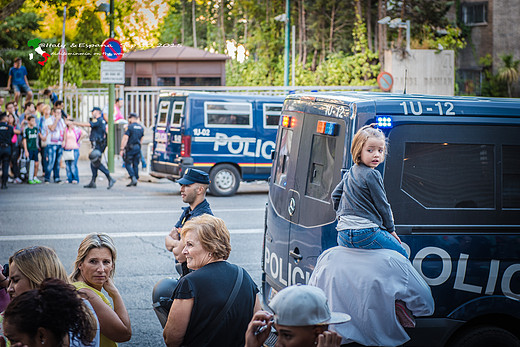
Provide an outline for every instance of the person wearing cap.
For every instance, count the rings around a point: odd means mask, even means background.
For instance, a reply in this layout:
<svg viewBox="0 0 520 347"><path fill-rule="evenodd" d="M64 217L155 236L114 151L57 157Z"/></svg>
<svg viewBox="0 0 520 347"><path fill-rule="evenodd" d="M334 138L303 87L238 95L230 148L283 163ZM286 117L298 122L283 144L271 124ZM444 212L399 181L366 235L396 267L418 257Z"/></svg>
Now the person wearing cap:
<svg viewBox="0 0 520 347"><path fill-rule="evenodd" d="M132 181L126 187L136 186L139 178L139 163L141 156L141 144L144 133L144 127L138 123L139 118L137 114L133 113L129 113L129 124L125 133L122 139L120 154L124 159L126 169Z"/></svg>
<svg viewBox="0 0 520 347"><path fill-rule="evenodd" d="M165 239L165 246L167 250L173 252L176 259L181 265L182 269L182 275L186 275L189 271L186 265L186 260L182 252L184 245L180 237L180 230L187 221L194 217L204 214L213 215L210 205L206 199L206 193L209 183L209 175L205 172L197 169L187 168L182 178L175 181L181 185L180 191L183 202L190 205L183 208L183 211L178 221Z"/></svg>
<svg viewBox="0 0 520 347"><path fill-rule="evenodd" d="M330 324L341 324L349 321L350 317L347 313L331 312L325 294L321 289L307 285L294 285L282 289L271 301L268 306L274 314L264 311L257 311L251 321L246 332L246 342L245 347L260 347L265 342L269 335L273 324L277 332L278 337L276 347L340 347L341 337L337 333L328 330Z"/></svg>
<svg viewBox="0 0 520 347"><path fill-rule="evenodd" d="M357 343L368 346L400 346L410 339L403 326L415 323L412 316L427 316L434 313L434 301L429 286L416 270L408 259L391 249L356 249L337 246L324 251L320 256L309 280L309 284L321 288L326 294L332 310L348 313L352 318L352 323L335 327L335 331L345 338L341 343ZM411 314L401 308L406 308Z"/></svg>
<svg viewBox="0 0 520 347"><path fill-rule="evenodd" d="M115 184L115 180L111 177L108 169L102 164L101 159L102 154L106 148L107 144L107 127L102 115L100 107L94 107L91 112L93 117L89 123L84 123L76 122L75 124L79 126L91 127L90 139L93 150L89 156L90 160L91 160L90 165L92 173L92 177L90 183L84 186L84 188L96 188L96 183L95 183L99 169L103 173L104 173L108 180L108 185L107 189L110 189Z"/></svg>

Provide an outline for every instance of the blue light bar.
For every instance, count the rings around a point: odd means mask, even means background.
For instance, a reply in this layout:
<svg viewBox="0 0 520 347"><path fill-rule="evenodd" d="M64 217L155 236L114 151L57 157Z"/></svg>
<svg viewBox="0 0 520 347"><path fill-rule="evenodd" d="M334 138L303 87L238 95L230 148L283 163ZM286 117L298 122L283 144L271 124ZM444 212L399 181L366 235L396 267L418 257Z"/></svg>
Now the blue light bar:
<svg viewBox="0 0 520 347"><path fill-rule="evenodd" d="M392 118L388 116L379 116L381 117L377 117L377 126L380 128L391 128L392 126Z"/></svg>
<svg viewBox="0 0 520 347"><path fill-rule="evenodd" d="M337 132L338 124L333 122L327 122L325 128L325 132L323 132L327 135L336 136L337 134Z"/></svg>

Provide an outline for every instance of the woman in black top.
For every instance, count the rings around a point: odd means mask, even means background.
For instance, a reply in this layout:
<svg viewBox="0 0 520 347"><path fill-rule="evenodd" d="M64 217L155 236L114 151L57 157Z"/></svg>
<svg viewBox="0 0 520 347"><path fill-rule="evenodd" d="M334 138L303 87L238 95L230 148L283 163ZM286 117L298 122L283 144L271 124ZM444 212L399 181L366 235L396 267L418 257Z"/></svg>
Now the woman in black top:
<svg viewBox="0 0 520 347"><path fill-rule="evenodd" d="M247 327L254 313L260 309L260 302L258 296L258 288L247 272L237 266L227 262L231 250L229 233L223 221L219 218L204 214L189 221L182 228L181 235L185 244L183 253L186 257L188 268L197 270L181 278L173 294L173 302L163 334L167 346L244 346ZM236 285L235 295L232 294Z"/></svg>

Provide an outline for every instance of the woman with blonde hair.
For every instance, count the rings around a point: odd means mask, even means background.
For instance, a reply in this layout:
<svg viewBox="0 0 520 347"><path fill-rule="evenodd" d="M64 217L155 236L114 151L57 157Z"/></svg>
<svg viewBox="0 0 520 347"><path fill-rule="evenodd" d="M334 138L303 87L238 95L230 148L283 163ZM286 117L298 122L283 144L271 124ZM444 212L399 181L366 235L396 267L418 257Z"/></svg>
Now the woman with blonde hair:
<svg viewBox="0 0 520 347"><path fill-rule="evenodd" d="M69 283L66 271L62 263L53 249L43 246L34 246L27 248L21 249L9 258L9 277L10 283L8 288L8 292L12 299L13 299L28 291L39 288L43 281L48 278L54 278ZM85 310L89 311L90 320L93 331L98 330L97 334L94 334L91 344L85 345L72 336L70 338L70 346L99 346L99 326L93 307L86 301L84 301ZM3 334L0 324L0 336ZM3 319L0 315L0 323Z"/></svg>
<svg viewBox="0 0 520 347"><path fill-rule="evenodd" d="M245 333L254 312L260 309L257 287L247 272L240 267L227 262L231 250L230 241L230 235L222 219L205 214L187 221L182 228L181 235L185 245L183 252L187 260L188 269L196 270L180 278L173 295L173 302L163 334L167 347L176 346L212 346L243 347L245 342Z"/></svg>
<svg viewBox="0 0 520 347"><path fill-rule="evenodd" d="M117 342L124 342L130 340L132 334L130 320L129 316L122 298L113 280L115 269L115 262L117 254L116 249L112 240L108 235L93 233L86 236L81 243L79 247L73 273L70 275L70 279L79 292L85 295L87 299L93 307L99 319L101 332L100 347L112 347L117 346ZM113 307L107 297L102 292L103 288L113 300Z"/></svg>

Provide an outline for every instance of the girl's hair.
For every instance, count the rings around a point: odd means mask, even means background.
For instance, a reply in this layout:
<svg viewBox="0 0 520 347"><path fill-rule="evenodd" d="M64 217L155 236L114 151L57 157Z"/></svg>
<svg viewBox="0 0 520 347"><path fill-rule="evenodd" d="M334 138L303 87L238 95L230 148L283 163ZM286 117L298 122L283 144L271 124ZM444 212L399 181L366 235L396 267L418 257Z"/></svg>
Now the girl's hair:
<svg viewBox="0 0 520 347"><path fill-rule="evenodd" d="M355 135L353 139L351 149L351 153L353 160L355 164L361 164L361 152L364 145L369 138L374 138L385 141L385 145L384 156L386 157L388 147L386 138L383 132L379 129L375 128L375 122L374 124L366 125L359 129Z"/></svg>
<svg viewBox="0 0 520 347"><path fill-rule="evenodd" d="M9 264L11 267L14 262L21 273L28 278L32 289L38 288L45 278L57 278L66 282L68 282L66 270L53 249L43 246L33 246L35 247L25 248L18 251L9 258Z"/></svg>
<svg viewBox="0 0 520 347"><path fill-rule="evenodd" d="M51 332L60 345L66 335L70 332L74 338L79 339L84 345L89 345L96 335L97 325L95 318L79 296L74 287L58 279L46 279L41 284L39 289L34 289L26 292L14 298L10 303L4 313L4 319L14 326L21 332L28 335L33 339L36 335L39 327L44 328Z"/></svg>
<svg viewBox="0 0 520 347"><path fill-rule="evenodd" d="M203 248L212 254L215 259L222 259L227 260L231 251L230 238L229 232L223 220L208 214L203 214L203 215L195 217L186 222L182 228L181 233L183 239L189 231L194 231L197 235Z"/></svg>
<svg viewBox="0 0 520 347"><path fill-rule="evenodd" d="M47 104L46 103L43 107L42 105L42 113L49 112L51 111L51 107Z"/></svg>
<svg viewBox="0 0 520 347"><path fill-rule="evenodd" d="M106 234L91 233L84 238L79 247L77 256L76 260L74 264L74 268L73 272L69 277L72 282L77 281L80 274L80 270L79 267L83 262L87 256L90 250L97 248L107 248L111 252L112 258L112 263L113 267L111 272L110 277L113 277L115 270L115 263L117 254L115 246L112 239Z"/></svg>

